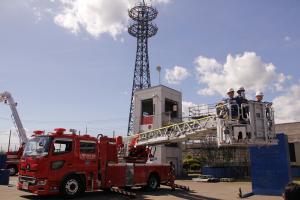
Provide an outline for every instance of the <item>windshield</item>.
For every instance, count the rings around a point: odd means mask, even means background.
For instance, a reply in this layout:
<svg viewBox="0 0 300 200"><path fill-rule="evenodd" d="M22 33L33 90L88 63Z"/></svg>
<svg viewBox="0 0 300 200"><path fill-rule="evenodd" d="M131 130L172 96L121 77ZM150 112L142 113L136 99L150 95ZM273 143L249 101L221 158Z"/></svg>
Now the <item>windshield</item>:
<svg viewBox="0 0 300 200"><path fill-rule="evenodd" d="M50 137L46 136L38 136L40 137L35 137L29 140L26 145L25 147L24 154L22 155L27 156L44 156L48 154L50 139Z"/></svg>

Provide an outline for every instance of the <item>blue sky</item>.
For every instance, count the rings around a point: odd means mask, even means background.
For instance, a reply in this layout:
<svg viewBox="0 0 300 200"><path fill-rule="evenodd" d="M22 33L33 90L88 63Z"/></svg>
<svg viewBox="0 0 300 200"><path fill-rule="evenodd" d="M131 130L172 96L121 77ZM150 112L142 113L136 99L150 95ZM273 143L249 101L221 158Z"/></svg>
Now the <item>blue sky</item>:
<svg viewBox="0 0 300 200"><path fill-rule="evenodd" d="M30 130L39 129L51 130L56 127L76 128L84 132L86 124L92 134L100 133L111 134L114 129L117 134L126 134L136 47L136 40L125 31L129 20L126 16L127 9L136 1L113 0L108 3L103 0L66 0L39 1L33 0L24 1L10 0L1 0L0 5L0 91L10 91L19 104L18 109L25 127ZM186 105L190 105L215 102L222 98L222 92L229 86L236 87L243 85L249 88L248 96L252 97L256 89L264 90L266 100L275 102L278 109L277 116L279 122L298 121L300 113L300 28L300 2L296 0L261 1L215 0L157 0L152 2L160 12L155 22L159 28L158 34L150 39L149 46L152 86L158 83L155 66L162 65L162 83L181 91ZM13 127L8 106L0 105L0 131L4 132ZM237 69L244 75L237 73L233 79L230 74ZM165 78L166 70L169 70L169 76ZM180 71L176 72L175 66L179 66ZM176 84L169 79L172 76ZM93 19L98 19L94 24Z"/></svg>

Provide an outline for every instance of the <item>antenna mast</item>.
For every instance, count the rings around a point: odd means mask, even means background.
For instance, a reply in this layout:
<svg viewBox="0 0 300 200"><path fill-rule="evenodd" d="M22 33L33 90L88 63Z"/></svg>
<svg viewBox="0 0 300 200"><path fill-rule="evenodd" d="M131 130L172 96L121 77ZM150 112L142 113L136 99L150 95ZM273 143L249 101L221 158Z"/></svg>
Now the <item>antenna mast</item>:
<svg viewBox="0 0 300 200"><path fill-rule="evenodd" d="M129 26L128 31L130 35L137 38L137 47L135 65L133 82L131 98L128 127L128 131L127 134L128 136L133 134L133 126L134 118L133 120L134 106L134 92L139 89L142 89L151 87L150 74L148 52L148 39L156 34L158 30L157 26L150 22L155 19L158 15L158 11L150 5L146 5L144 0L135 6L131 9L130 9L128 13L130 18L135 22Z"/></svg>

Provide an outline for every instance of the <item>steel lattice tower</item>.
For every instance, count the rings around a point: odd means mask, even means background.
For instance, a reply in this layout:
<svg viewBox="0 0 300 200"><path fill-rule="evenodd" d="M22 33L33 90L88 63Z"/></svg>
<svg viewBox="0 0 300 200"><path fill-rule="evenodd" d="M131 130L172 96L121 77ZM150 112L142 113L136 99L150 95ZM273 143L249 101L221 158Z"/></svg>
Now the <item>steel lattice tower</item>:
<svg viewBox="0 0 300 200"><path fill-rule="evenodd" d="M128 31L130 35L137 38L137 45L135 65L133 82L131 98L129 117L128 130L127 135L131 135L133 131L133 127L134 99L134 92L138 89L142 89L146 88L151 87L150 74L148 52L148 39L156 34L158 29L156 25L155 25L150 22L157 17L158 11L154 8L146 4L144 0L128 11L129 17L135 22L129 26Z"/></svg>

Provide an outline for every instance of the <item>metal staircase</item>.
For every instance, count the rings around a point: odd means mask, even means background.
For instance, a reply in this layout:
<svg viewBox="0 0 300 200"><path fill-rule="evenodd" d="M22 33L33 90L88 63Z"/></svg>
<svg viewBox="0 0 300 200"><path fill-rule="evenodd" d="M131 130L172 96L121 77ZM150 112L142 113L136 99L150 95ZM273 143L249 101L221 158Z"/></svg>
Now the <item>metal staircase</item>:
<svg viewBox="0 0 300 200"><path fill-rule="evenodd" d="M209 116L202 118L188 121L175 124L157 129L152 130L145 132L140 133L138 140L137 145L153 145L169 143L178 142L189 140L195 140L208 138L216 136L216 125L217 125L215 116Z"/></svg>

